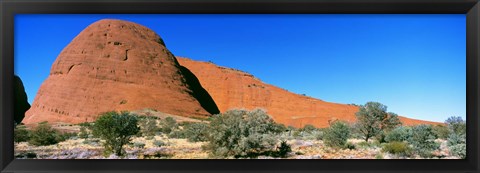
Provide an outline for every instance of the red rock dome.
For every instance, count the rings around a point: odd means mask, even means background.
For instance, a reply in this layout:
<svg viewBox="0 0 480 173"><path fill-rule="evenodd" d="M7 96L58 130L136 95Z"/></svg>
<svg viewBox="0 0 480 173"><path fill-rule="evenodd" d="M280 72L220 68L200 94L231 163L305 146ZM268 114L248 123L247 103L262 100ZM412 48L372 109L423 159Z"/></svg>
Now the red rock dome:
<svg viewBox="0 0 480 173"><path fill-rule="evenodd" d="M115 110L135 110L149 108L171 114L192 117L205 117L218 112L218 109L213 101L197 81L191 81L191 76L185 77L184 72L174 56L166 47L162 39L153 31L143 26L130 22L118 20L100 20L90 25L71 41L61 52L52 66L50 74L41 86L34 100L31 109L26 112L26 116L23 122L27 124L35 123L44 121L55 122L78 123L88 121L93 121L100 113Z"/></svg>

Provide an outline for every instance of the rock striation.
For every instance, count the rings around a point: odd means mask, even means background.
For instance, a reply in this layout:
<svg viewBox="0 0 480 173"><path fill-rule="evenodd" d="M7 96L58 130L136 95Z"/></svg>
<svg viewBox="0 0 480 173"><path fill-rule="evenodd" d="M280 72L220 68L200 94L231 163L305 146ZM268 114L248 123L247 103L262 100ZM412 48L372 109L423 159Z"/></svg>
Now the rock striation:
<svg viewBox="0 0 480 173"><path fill-rule="evenodd" d="M219 112L218 108L211 97L202 87L195 76L182 69L175 57L166 47L161 37L151 30L136 23L118 20L105 19L96 22L87 27L64 48L55 61L51 68L50 74L41 86L32 104L32 108L27 111L24 123L29 124L45 121L54 122L79 123L89 121L94 121L100 113L115 110L137 110L147 108L155 109L170 114L191 117L206 117Z"/></svg>
<svg viewBox="0 0 480 173"><path fill-rule="evenodd" d="M324 101L310 97L293 93L275 86L267 84L256 78L252 75L238 70L218 66L212 63L195 61L187 58L177 57L178 62L193 72L199 80L203 87L210 93L221 112L224 112L231 109L245 109L249 110L257 108L263 108L277 122L282 123L288 126L301 127L311 124L317 127L328 127L330 122L337 120L341 120L353 123L356 119L355 114L358 110L358 106L344 104L334 103ZM437 124L439 123L412 119L404 117L399 118L405 125L428 124Z"/></svg>

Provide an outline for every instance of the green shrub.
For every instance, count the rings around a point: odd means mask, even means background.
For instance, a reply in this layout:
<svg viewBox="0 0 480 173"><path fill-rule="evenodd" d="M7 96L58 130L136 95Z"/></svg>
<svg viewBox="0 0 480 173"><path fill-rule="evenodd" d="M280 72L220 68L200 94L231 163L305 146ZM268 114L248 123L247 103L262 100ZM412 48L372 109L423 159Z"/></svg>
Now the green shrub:
<svg viewBox="0 0 480 173"><path fill-rule="evenodd" d="M311 132L316 130L317 128L310 124L308 124L304 126L301 130L301 131L306 132Z"/></svg>
<svg viewBox="0 0 480 173"><path fill-rule="evenodd" d="M80 129L80 131L78 135L79 138L86 139L89 137L89 132L88 132L86 127L85 126L81 126Z"/></svg>
<svg viewBox="0 0 480 173"><path fill-rule="evenodd" d="M449 135L449 130L447 126L443 125L439 125L441 124L433 126L434 133L439 137L437 138L443 139L447 139Z"/></svg>
<svg viewBox="0 0 480 173"><path fill-rule="evenodd" d="M364 141L357 143L357 146L361 148L369 148L373 147L370 142L367 142Z"/></svg>
<svg viewBox="0 0 480 173"><path fill-rule="evenodd" d="M291 146L285 141L283 141L279 144L281 145L277 147L276 150L272 151L267 151L263 153L259 153L268 156L275 157L286 158L288 155L288 153L292 152Z"/></svg>
<svg viewBox="0 0 480 173"><path fill-rule="evenodd" d="M412 151L408 144L409 143L397 141L393 141L389 143L387 143L384 145L383 146L382 151L386 152L399 156L410 156Z"/></svg>
<svg viewBox="0 0 480 173"><path fill-rule="evenodd" d="M89 128L93 126L93 123L89 122L83 122L78 124L79 126Z"/></svg>
<svg viewBox="0 0 480 173"><path fill-rule="evenodd" d="M211 151L211 154L215 157L226 157L233 156L237 158L240 157L254 157L258 155L272 150L279 141L278 137L277 137L280 132L276 124L264 111L260 110L247 111L243 110L231 110L222 114L218 114L213 116L210 123L209 133L208 137L209 141L205 148Z"/></svg>
<svg viewBox="0 0 480 173"><path fill-rule="evenodd" d="M145 147L145 143L137 142L136 141L133 145L134 147L139 148L144 148Z"/></svg>
<svg viewBox="0 0 480 173"><path fill-rule="evenodd" d="M412 132L411 128L402 126L400 126L392 130L386 135L385 140L387 142L391 142L395 141L399 142L408 141L412 136Z"/></svg>
<svg viewBox="0 0 480 173"><path fill-rule="evenodd" d="M446 120L446 121L449 131L449 135L447 139L447 145L449 149L451 155L460 157L461 158L466 158L466 122L460 117L451 117Z"/></svg>
<svg viewBox="0 0 480 173"><path fill-rule="evenodd" d="M176 129L176 130L170 132L167 136L170 138L185 139L186 137L187 139L186 134L184 130L180 130Z"/></svg>
<svg viewBox="0 0 480 173"><path fill-rule="evenodd" d="M459 158L465 159L466 157L466 144L455 144L457 145L452 145L448 147L451 154L451 155L461 157Z"/></svg>
<svg viewBox="0 0 480 173"><path fill-rule="evenodd" d="M348 141L345 145L346 150L347 149L354 150L356 149L356 147L353 143L349 142Z"/></svg>
<svg viewBox="0 0 480 173"><path fill-rule="evenodd" d="M282 141L280 145L280 147L278 147L278 153L279 157L285 158L288 154L290 152L292 152L290 144L289 146L286 141Z"/></svg>
<svg viewBox="0 0 480 173"><path fill-rule="evenodd" d="M167 134L171 133L174 130L178 128L178 127L177 123L175 119L171 117L168 117L166 118L160 122L161 130L163 132Z"/></svg>
<svg viewBox="0 0 480 173"><path fill-rule="evenodd" d="M38 126L34 128L31 132L29 143L33 145L39 146L43 146L56 144L61 141L60 140L59 136L59 132L51 127L48 123L43 122L43 123L38 124Z"/></svg>
<svg viewBox="0 0 480 173"><path fill-rule="evenodd" d="M466 134L466 122L460 117L452 116L454 117L449 117L445 122L447 125L451 133L460 134Z"/></svg>
<svg viewBox="0 0 480 173"><path fill-rule="evenodd" d="M37 158L37 154L33 152L27 152L25 153L20 153L15 156L15 158L26 159L28 159Z"/></svg>
<svg viewBox="0 0 480 173"><path fill-rule="evenodd" d="M78 134L74 132L68 133L70 132L67 132L63 133L58 133L57 135L57 139L59 142L74 138L75 139L78 135Z"/></svg>
<svg viewBox="0 0 480 173"><path fill-rule="evenodd" d="M423 157L432 157L432 152L435 150L439 149L440 145L434 140L438 138L434 132L433 133L433 129L431 125L419 125L412 128L412 136L410 139L410 143L412 144L414 152L418 154Z"/></svg>
<svg viewBox="0 0 480 173"><path fill-rule="evenodd" d="M160 140L157 140L153 142L153 146L154 145L158 147L166 146L166 143Z"/></svg>
<svg viewBox="0 0 480 173"><path fill-rule="evenodd" d="M204 123L192 123L185 125L183 130L185 135L185 136L189 142L194 142L207 141L208 139L208 125Z"/></svg>
<svg viewBox="0 0 480 173"><path fill-rule="evenodd" d="M157 120L155 118L145 117L146 118L142 118L139 122L140 126L140 131L143 136L155 136L156 132L160 130L158 129L157 124Z"/></svg>
<svg viewBox="0 0 480 173"><path fill-rule="evenodd" d="M461 134L451 133L448 138L447 141L447 145L451 155L453 156L457 156L463 159L466 158L466 134Z"/></svg>
<svg viewBox="0 0 480 173"><path fill-rule="evenodd" d="M326 130L324 136L323 135L323 140L326 145L330 147L340 148L344 148L350 135L350 130L349 126L345 123L344 122L336 121Z"/></svg>
<svg viewBox="0 0 480 173"><path fill-rule="evenodd" d="M29 140L30 138L30 131L27 130L25 126L16 126L14 130L14 142L25 142Z"/></svg>
<svg viewBox="0 0 480 173"><path fill-rule="evenodd" d="M137 116L132 115L128 112L123 112L119 113L115 112L108 112L101 115L95 122L93 129L93 134L105 140L104 145L105 149L104 154L107 155L111 154L113 151L117 156L121 156L124 154L123 145L130 143L132 136L137 134L139 131Z"/></svg>

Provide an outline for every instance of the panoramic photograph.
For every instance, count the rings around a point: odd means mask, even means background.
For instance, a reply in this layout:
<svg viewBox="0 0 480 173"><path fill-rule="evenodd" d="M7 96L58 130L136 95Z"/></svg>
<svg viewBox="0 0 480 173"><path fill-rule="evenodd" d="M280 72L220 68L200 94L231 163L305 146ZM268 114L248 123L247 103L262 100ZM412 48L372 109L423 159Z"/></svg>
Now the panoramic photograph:
<svg viewBox="0 0 480 173"><path fill-rule="evenodd" d="M23 14L14 16L14 97L14 153L16 159L466 159L466 18L464 14L415 15L277 14L94 14L84 15Z"/></svg>

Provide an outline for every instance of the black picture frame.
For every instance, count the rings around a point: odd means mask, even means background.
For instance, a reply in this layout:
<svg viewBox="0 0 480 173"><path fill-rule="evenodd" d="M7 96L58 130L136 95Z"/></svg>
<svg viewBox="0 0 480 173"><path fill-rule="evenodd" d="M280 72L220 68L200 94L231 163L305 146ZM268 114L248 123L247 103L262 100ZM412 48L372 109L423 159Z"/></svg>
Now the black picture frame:
<svg viewBox="0 0 480 173"><path fill-rule="evenodd" d="M479 0L328 0L220 0L86 0L82 1L74 0L1 0L0 5L1 16L0 65L0 79L2 84L0 92L0 169L2 173L21 172L446 172L455 172L468 173L479 172L479 157L480 153L479 146L479 93L479 48L480 35L479 19L480 13ZM220 14L224 13L285 14L307 13L358 14L466 14L467 28L466 66L467 74L467 158L459 160L251 160L247 159L243 160L20 160L14 159L13 126L14 26L14 15L19 14L147 14L166 13L179 14L184 13L195 14L199 13Z"/></svg>

